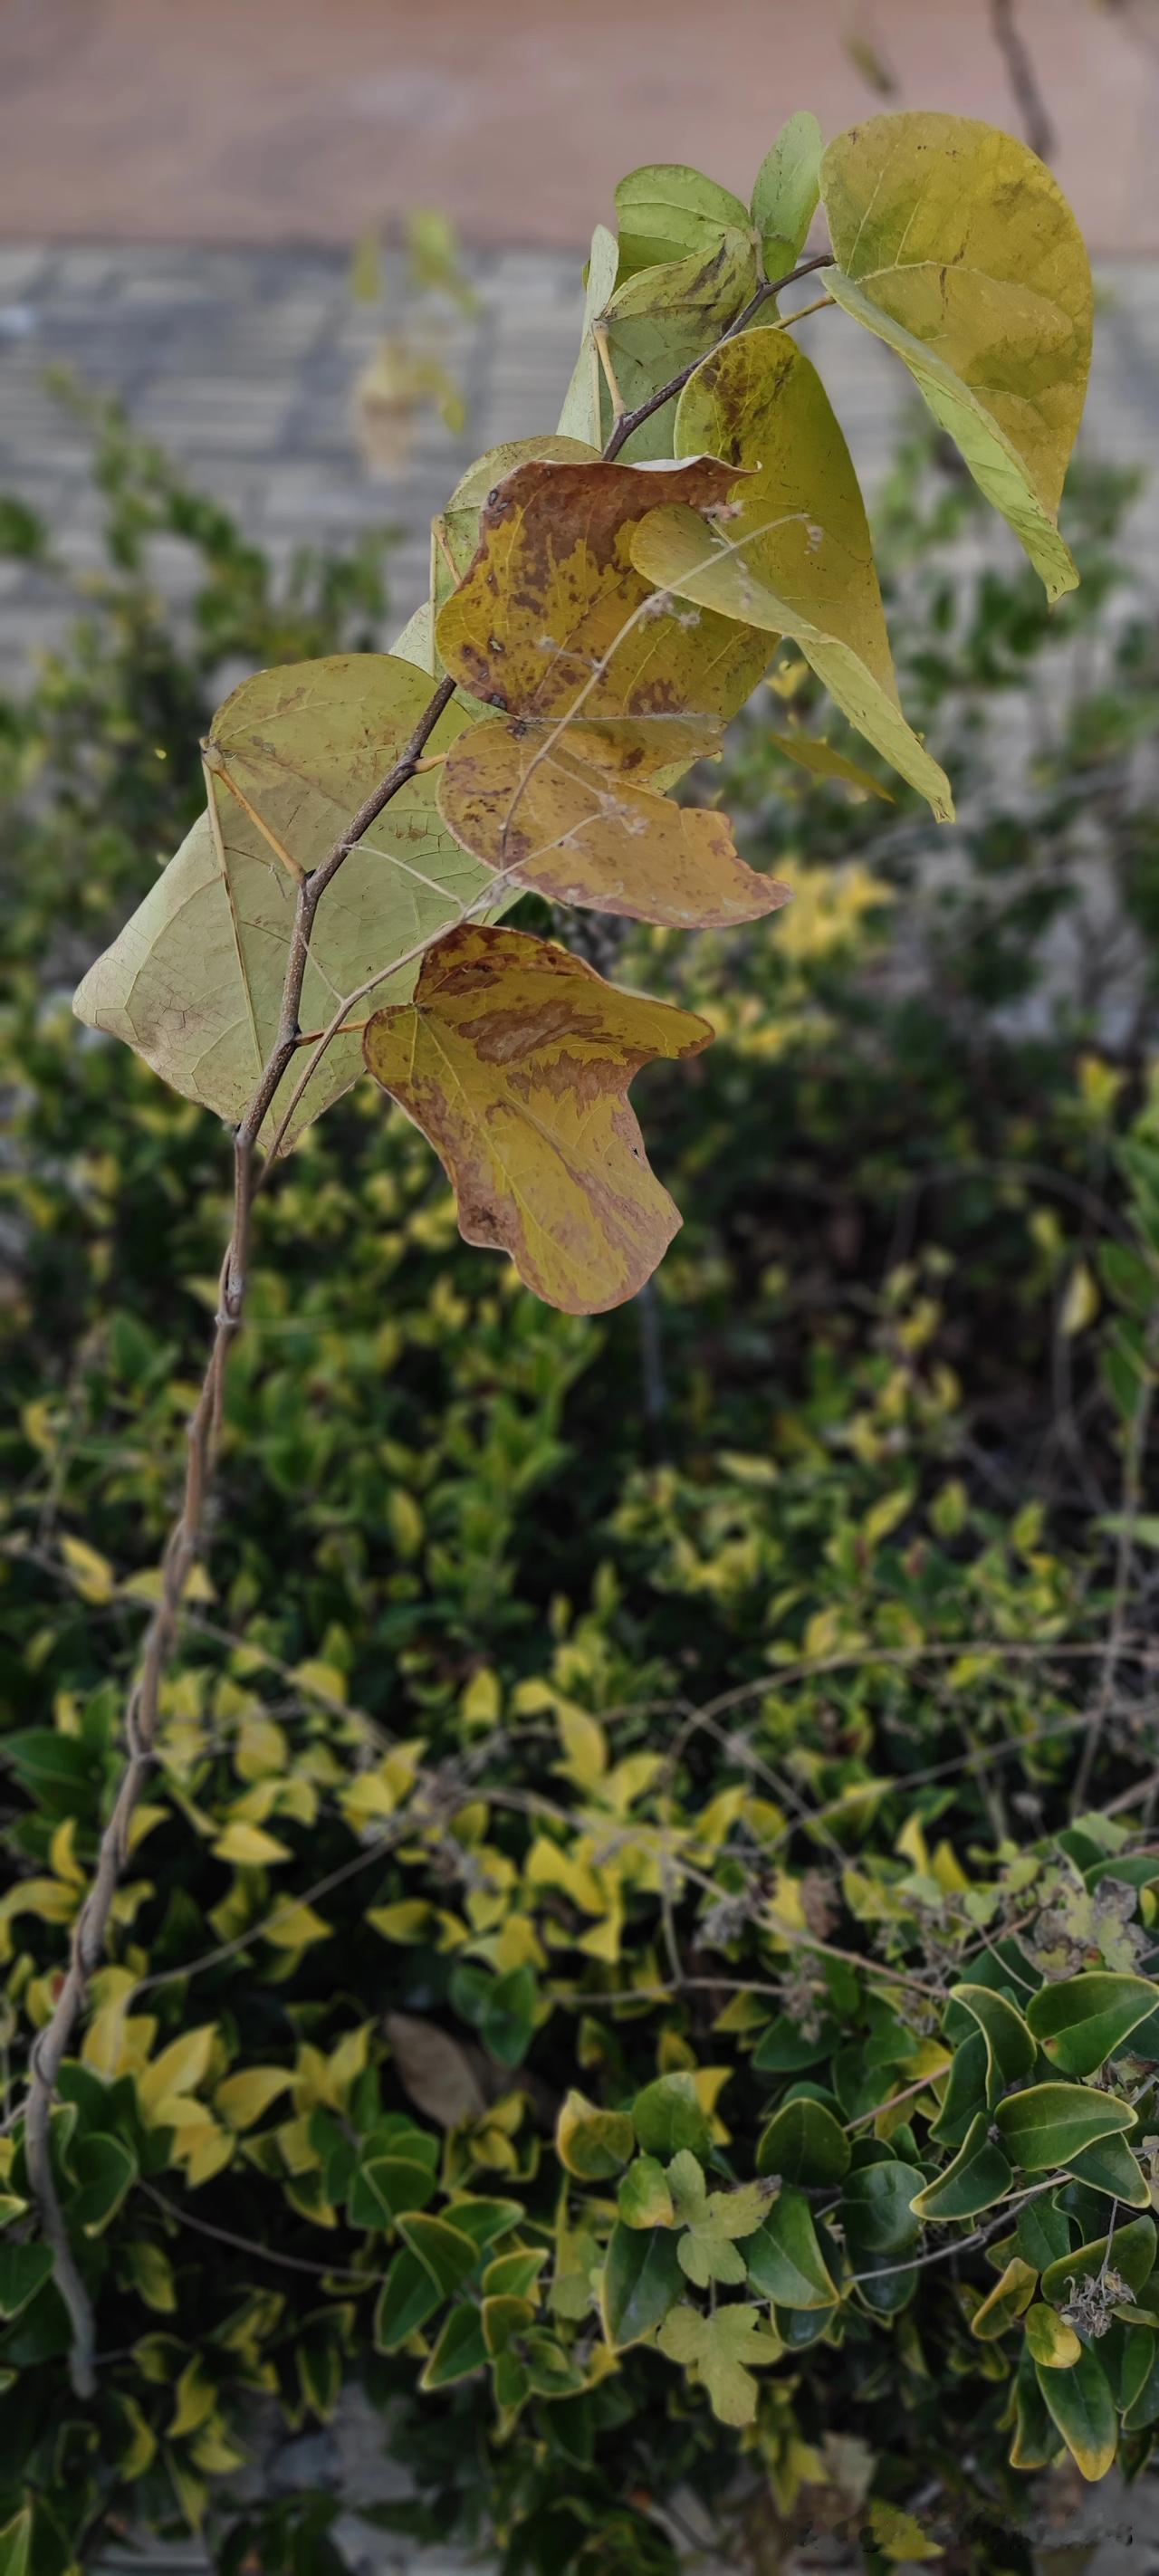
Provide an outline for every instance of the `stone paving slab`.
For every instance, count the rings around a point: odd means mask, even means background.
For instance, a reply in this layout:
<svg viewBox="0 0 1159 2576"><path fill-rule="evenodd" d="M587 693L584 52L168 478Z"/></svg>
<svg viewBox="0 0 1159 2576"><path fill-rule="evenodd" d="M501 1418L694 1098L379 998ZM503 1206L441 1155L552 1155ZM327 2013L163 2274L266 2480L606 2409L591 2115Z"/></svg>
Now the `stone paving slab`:
<svg viewBox="0 0 1159 2576"><path fill-rule="evenodd" d="M426 592L429 519L472 458L501 440L554 428L578 343L580 257L541 251L479 252L472 263L479 308L469 319L408 300L397 264L388 263L386 309L391 331L435 347L465 395L467 428L457 437L432 412L419 416L406 464L377 477L360 455L352 420L352 385L384 332L383 316L350 298L347 261L333 252L0 245L0 491L18 494L45 516L61 559L79 575L100 569L100 502L90 483L88 438L45 389L45 369L58 363L125 401L134 424L170 451L196 487L220 499L281 568L304 541L334 550L386 525L399 532L390 560L391 617L385 643ZM1159 260L1103 261L1087 443L1101 456L1130 465L1153 454L1159 422ZM910 382L884 347L829 313L802 325L802 341L818 358L870 495L888 464ZM0 565L0 690L22 685L34 652L63 638L72 612L56 585L36 570ZM1159 592L1159 508L1149 492L1135 509L1129 540L1140 576ZM154 577L175 602L187 595L193 566L178 542L157 547Z"/></svg>

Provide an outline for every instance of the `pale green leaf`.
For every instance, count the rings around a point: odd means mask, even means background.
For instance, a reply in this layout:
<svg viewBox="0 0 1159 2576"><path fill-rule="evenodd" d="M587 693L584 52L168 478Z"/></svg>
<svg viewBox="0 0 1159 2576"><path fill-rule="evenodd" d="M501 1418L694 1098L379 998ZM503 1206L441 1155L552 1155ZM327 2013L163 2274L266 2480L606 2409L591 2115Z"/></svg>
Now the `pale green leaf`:
<svg viewBox="0 0 1159 2576"><path fill-rule="evenodd" d="M798 111L787 120L762 164L753 189L751 209L753 223L761 235L766 277L772 280L791 271L800 258L819 200L822 134L816 117L808 111Z"/></svg>
<svg viewBox="0 0 1159 2576"><path fill-rule="evenodd" d="M779 2358L781 2347L749 2304L718 2306L710 2316L685 2306L674 2309L661 2325L657 2340L665 2356L686 2368L694 2369L720 2422L740 2428L754 2419L758 2392L752 2369Z"/></svg>
<svg viewBox="0 0 1159 2576"><path fill-rule="evenodd" d="M603 425L607 391L593 333L594 322L602 316L615 290L619 259L616 237L602 224L595 229L585 279L585 295L580 349L558 423L559 433L599 449L606 433Z"/></svg>
<svg viewBox="0 0 1159 2576"><path fill-rule="evenodd" d="M78 1017L128 1042L175 1089L234 1123L243 1116L277 1032L295 903L295 879L266 834L307 874L316 868L405 746L430 699L431 683L410 663L383 655L344 655L263 672L234 691L214 720L211 739L213 814L202 816L110 949L89 969L74 999ZM345 863L318 912L299 1016L305 1031L325 1026L343 995L451 922L488 884L488 873L466 854L441 821L435 802L436 771L411 778ZM296 1133L349 1088L361 1069L361 1038L339 1036L321 1062L294 1116ZM411 964L377 988L380 1002L404 1001L414 989L418 964ZM452 741L468 718L452 707L431 738L437 749ZM226 780L234 780L250 810L239 802Z"/></svg>
<svg viewBox="0 0 1159 2576"><path fill-rule="evenodd" d="M615 190L619 232L619 268L621 279L659 263L679 261L689 254L704 258L716 251L722 234L731 228L746 232L750 220L746 208L731 192L686 164L645 165L626 175Z"/></svg>
<svg viewBox="0 0 1159 2576"><path fill-rule="evenodd" d="M1118 2440L1118 2419L1107 2375L1094 2349L1084 2349L1070 2369L1036 2365L1038 2384L1045 2405L1083 2477L1092 2483L1102 2478L1114 2464Z"/></svg>

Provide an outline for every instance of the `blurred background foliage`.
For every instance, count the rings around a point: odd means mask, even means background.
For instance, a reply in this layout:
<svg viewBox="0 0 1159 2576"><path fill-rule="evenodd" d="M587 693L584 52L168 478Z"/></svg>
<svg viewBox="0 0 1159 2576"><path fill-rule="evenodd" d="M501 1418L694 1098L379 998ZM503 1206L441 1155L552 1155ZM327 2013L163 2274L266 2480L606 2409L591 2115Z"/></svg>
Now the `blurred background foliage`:
<svg viewBox="0 0 1159 2576"><path fill-rule="evenodd" d="M559 1703L614 1721L618 1753L666 1743L690 1709L747 1686L742 1717L702 1730L683 1785L699 1804L745 1773L736 1747L776 1767L818 1920L835 1921L831 1839L808 1815L874 1783L842 1845L889 1855L913 1821L991 1864L1063 1826L1076 1737L1102 1690L1092 1804L1136 1797L1148 1755L1146 1672L1130 1645L1154 1620L1159 1522L1145 1511L1153 1361L1159 844L1153 758L1159 643L1115 544L1130 478L1080 465L1066 505L1083 586L1051 613L1029 569L978 551L976 497L935 441L915 430L879 503L876 530L903 700L955 782L961 822L941 834L883 771L880 797L784 757L821 740L864 761L786 651L695 794L725 804L749 858L791 881L795 902L756 938L625 934L616 973L712 1016L719 1043L691 1068L646 1077L650 1150L688 1219L656 1281L630 1309L592 1322L547 1311L456 1237L451 1199L422 1140L363 1084L259 1201L248 1326L230 1365L217 1540L191 1596L141 1862L115 1909L121 1955L156 1986L157 2048L212 2020L234 2071L334 2055L360 2029L398 2107L384 2013L400 2008L477 2036L480 1993L455 1979L437 1929L368 1924L405 1891L371 1849L356 1784L379 1758L377 1728L526 1783L520 1724ZM9 1853L1 2039L15 2076L43 2017L117 1757L123 1692L173 1502L183 1428L215 1299L229 1139L122 1050L76 1025L68 995L199 809L198 737L241 669L377 641L385 606L386 544L297 559L286 582L107 405L61 388L90 421L109 560L26 698L0 706L3 895L12 966L1 1037L10 1126L3 1185L3 1463L0 1797ZM241 2457L231 2395L276 2390L292 2421L325 2414L351 2359L350 2314L312 2279L264 2272L247 2241L318 2254L306 2182L290 2198L185 2141L171 2152L167 2206L117 2234L101 2326L150 2384L120 2428L140 2448L132 2510L178 2530ZM674 2543L651 2503L683 2482L722 2510L739 2458L708 2414L635 2357L595 2393L595 2430L541 2405L532 2442L494 2452L474 2399L413 2400L404 2449L431 2501L400 2510L419 2534L498 2523L509 2569L670 2567ZM886 2347L856 2365L865 2461L838 2457L851 2386L834 2356L762 2399L759 2463L784 2513L908 2493L910 2474L961 2476L931 2396L899 2413ZM686 2003L663 2020L553 2022L526 2079L550 2095L629 2054L636 2073L707 2045L710 2023ZM323 2497L217 2521L221 2569L329 2567L334 2503ZM18 2366L13 2437L59 2481L69 2431L43 2394L64 2346L50 2316L29 2340L28 2312L0 2338L0 2369ZM198 568L187 611L167 611L149 574L152 539L183 538ZM234 2354L207 2409L182 2376L197 2336ZM51 534L16 504L0 512L2 544L51 565ZM240 1937L284 1895L316 1908L267 1942ZM361 2355L376 2399L410 2389L412 2366ZM533 2152L495 2133L493 2177ZM170 2266L182 2270L182 2337L169 2335ZM91 2458L94 2534L111 2508ZM36 2569L67 2565L43 2529ZM180 2227L223 2228L214 2255ZM196 1984L180 1964L215 1949Z"/></svg>

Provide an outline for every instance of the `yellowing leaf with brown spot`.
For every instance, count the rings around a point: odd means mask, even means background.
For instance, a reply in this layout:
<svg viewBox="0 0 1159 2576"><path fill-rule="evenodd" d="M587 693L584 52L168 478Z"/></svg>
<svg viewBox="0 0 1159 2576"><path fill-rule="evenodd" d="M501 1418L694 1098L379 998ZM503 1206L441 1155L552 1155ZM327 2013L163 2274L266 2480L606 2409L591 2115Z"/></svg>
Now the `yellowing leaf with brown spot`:
<svg viewBox="0 0 1159 2576"><path fill-rule="evenodd" d="M677 415L676 444L684 455L708 451L732 460L737 476L728 519L711 530L687 508L664 508L638 526L632 541L633 561L650 580L703 607L792 636L848 719L926 797L939 820L953 815L949 782L908 726L901 710L864 504L849 451L817 371L784 331L772 327L746 333L706 361L684 390Z"/></svg>
<svg viewBox="0 0 1159 2576"><path fill-rule="evenodd" d="M902 357L940 426L954 439L975 481L1016 532L1053 598L1075 586L1079 575L1055 525L1064 477L1082 413L1090 361L1093 301L1089 262L1075 218L1052 175L1024 143L971 119L919 111L875 117L835 138L821 158L821 190L838 265L824 272L829 295Z"/></svg>
<svg viewBox="0 0 1159 2576"><path fill-rule="evenodd" d="M461 1233L467 1241L507 1250L524 1282L548 1303L571 1312L601 1312L632 1297L650 1276L680 1223L678 1212L649 1169L626 1090L645 1062L699 1053L712 1036L706 1021L647 998L617 991L573 955L521 934L492 928L464 927L447 935L424 959L413 1003L374 1014L364 1035L367 1067L429 1138L455 1187Z"/></svg>
<svg viewBox="0 0 1159 2576"><path fill-rule="evenodd" d="M590 906L627 918L687 927L727 926L769 913L789 898L789 887L757 875L738 855L727 818L711 809L681 808L645 784L658 766L703 756L719 748L719 732L699 726L655 728L634 720L598 725L537 723L518 718L478 724L453 748L441 772L438 801L443 818L465 848L516 886L532 886L557 902Z"/></svg>
<svg viewBox="0 0 1159 2576"><path fill-rule="evenodd" d="M458 483L445 507L432 524L431 596L437 613L468 571L478 546L480 516L494 488L521 465L531 461L598 462L600 449L583 439L557 434L504 442L477 459Z"/></svg>
<svg viewBox="0 0 1159 2576"><path fill-rule="evenodd" d="M660 608L631 558L632 529L662 500L698 510L722 504L737 479L737 470L704 458L682 464L532 463L521 466L494 491L480 515L479 549L462 585L440 612L436 632L439 655L462 688L505 713L540 718L635 717L662 728L690 717L720 722L740 710L762 673L771 651L766 634L704 612L694 621Z"/></svg>
<svg viewBox="0 0 1159 2576"><path fill-rule="evenodd" d="M174 1088L233 1122L243 1116L278 1028L295 902L296 879L268 836L307 874L317 867L408 741L431 696L431 679L407 661L370 654L337 656L258 674L232 694L213 721L212 812L202 816L111 947L91 966L74 999L78 1017L125 1040ZM303 1029L321 1028L344 993L451 921L489 882L438 818L434 771L411 779L348 858L318 911L300 1008ZM361 1069L360 1037L337 1037L310 1082L292 1123L295 1134L350 1087ZM462 708L451 708L431 738L436 750L451 741L467 719ZM414 965L401 971L395 994L413 991Z"/></svg>

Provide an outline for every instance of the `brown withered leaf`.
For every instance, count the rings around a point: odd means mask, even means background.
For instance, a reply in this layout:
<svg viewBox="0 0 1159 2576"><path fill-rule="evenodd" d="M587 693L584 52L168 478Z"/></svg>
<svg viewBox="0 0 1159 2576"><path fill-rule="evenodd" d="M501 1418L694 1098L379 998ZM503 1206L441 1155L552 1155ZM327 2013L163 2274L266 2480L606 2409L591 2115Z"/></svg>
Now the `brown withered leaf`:
<svg viewBox="0 0 1159 2576"><path fill-rule="evenodd" d="M713 1035L707 1021L611 986L574 955L519 933L477 925L451 931L424 959L413 1002L374 1014L363 1038L367 1067L433 1144L455 1188L461 1233L467 1241L508 1251L523 1281L549 1304L576 1313L604 1311L632 1297L650 1276L681 1222L675 1206L652 1174L626 1093L636 1071L655 1058L677 1059L700 1052Z"/></svg>
<svg viewBox="0 0 1159 2576"><path fill-rule="evenodd" d="M481 2077L482 2051L469 2051L437 2025L421 2017L397 2012L386 2015L384 2025L403 2087L418 2110L444 2128L480 2119L486 2107L486 2095Z"/></svg>
<svg viewBox="0 0 1159 2576"><path fill-rule="evenodd" d="M632 716L661 724L679 716L726 721L746 702L772 651L768 635L716 613L663 607L631 560L631 534L644 516L660 503L680 503L697 511L721 506L737 482L737 469L703 457L678 464L528 462L506 477L489 497L480 517L478 551L462 583L436 621L439 655L462 688L505 713L543 718Z"/></svg>
<svg viewBox="0 0 1159 2576"><path fill-rule="evenodd" d="M558 902L588 906L628 918L691 928L722 927L768 914L789 898L789 887L751 871L737 853L727 817L713 810L681 808L646 783L658 766L693 760L719 750L719 730L690 724L659 728L632 719L599 725L537 723L520 717L483 722L452 750L441 771L438 798L441 816L463 848L519 885L531 887Z"/></svg>

